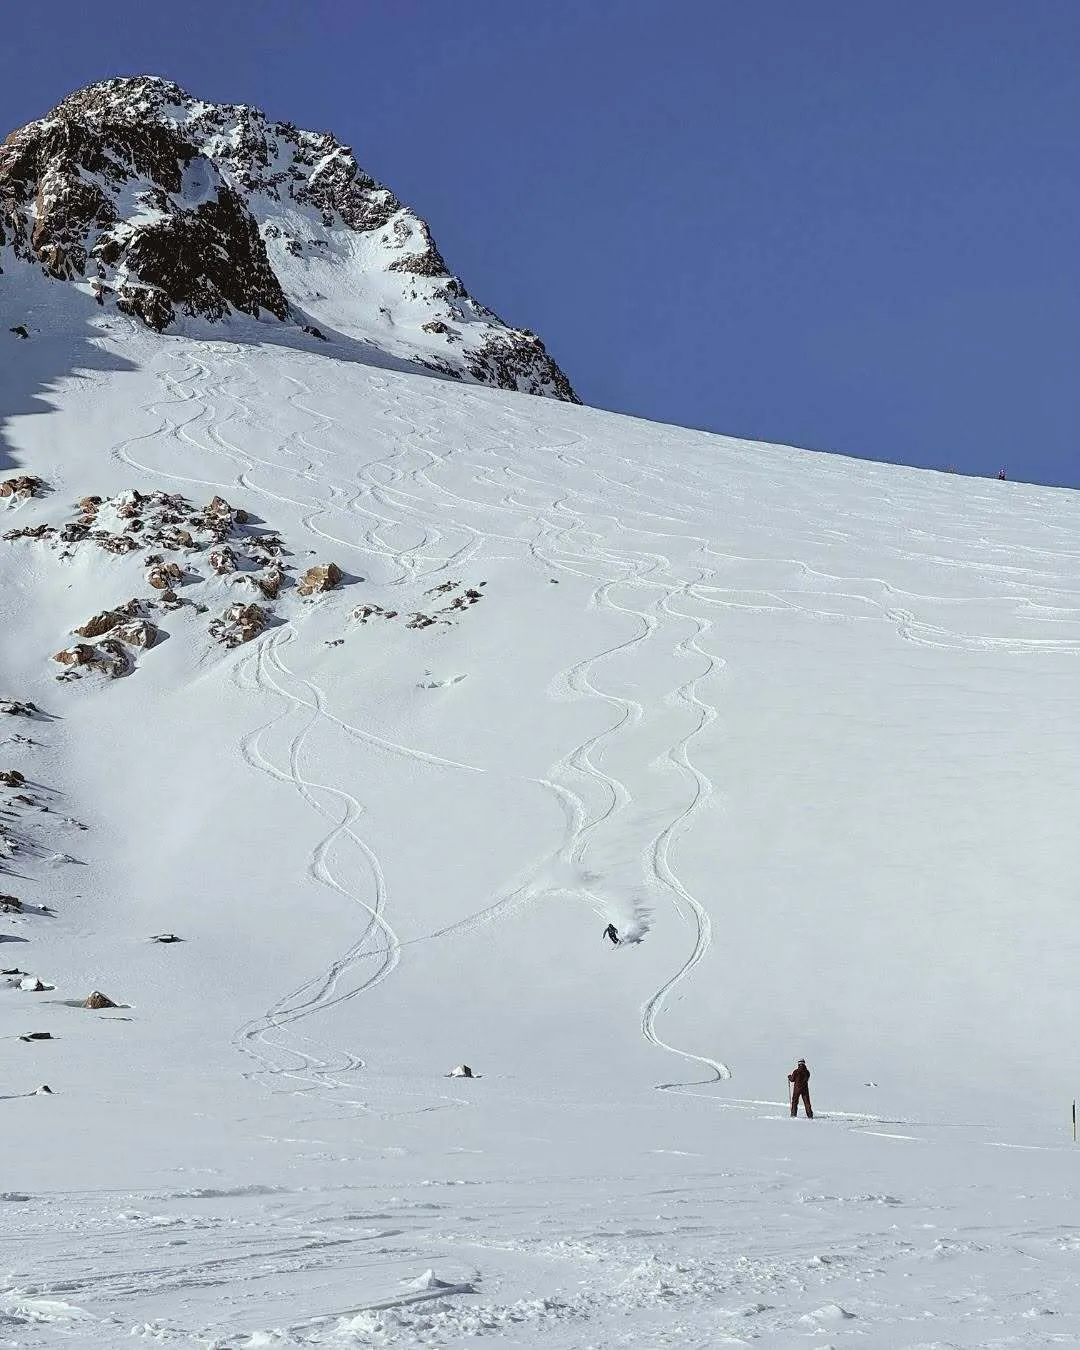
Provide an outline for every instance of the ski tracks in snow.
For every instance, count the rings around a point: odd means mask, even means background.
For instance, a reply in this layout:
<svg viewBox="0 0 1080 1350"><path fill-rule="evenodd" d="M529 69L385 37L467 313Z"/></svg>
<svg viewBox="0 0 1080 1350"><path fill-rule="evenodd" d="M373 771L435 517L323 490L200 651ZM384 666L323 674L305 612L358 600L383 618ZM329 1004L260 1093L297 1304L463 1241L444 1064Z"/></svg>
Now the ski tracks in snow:
<svg viewBox="0 0 1080 1350"><path fill-rule="evenodd" d="M677 608L680 597L699 602L690 587L713 579L711 569L699 565L692 581L664 554L641 546L641 537L695 544L700 559L708 552L705 540L686 534L686 522L633 504L630 525L597 500L605 489L572 453L574 440L507 461L503 447L478 451L483 463L456 451L454 488L440 481L450 455L398 400L384 411L402 427L387 453L359 464L352 485L329 481L328 495L292 495L276 490L283 473L303 487L316 484L326 456L319 443L349 436L337 418L316 408L314 391L293 375L288 403L312 425L279 433L273 459L240 445L226 429L256 425L234 362L214 389L208 367L190 357L184 371L161 373L164 397L146 408L159 422L153 431L118 444L113 455L143 472L216 490L242 489L298 511L309 532L384 565L386 583L405 586L452 567L458 569L496 543L553 570L596 581L590 604L597 613L632 617L635 632L566 669L552 687L556 695L599 700L611 710L611 724L579 743L536 782L557 796L567 817L567 835L555 861L588 867L589 851L615 822L650 809L649 784L630 784L604 766L621 739L650 729L651 719L678 710L688 728L646 769L674 769L687 784L683 802L674 813L651 823L640 856L645 892L665 896L688 935L688 951L676 970L642 1003L640 1031L649 1044L709 1070L709 1083L730 1076L726 1064L712 1056L676 1046L658 1031L662 1015L712 948L711 915L678 876L674 854L715 788L692 760L693 741L718 715L700 694L701 685L722 664L700 645L712 625ZM289 672L281 656L293 636L280 630L259 641L255 654L237 668L237 679L284 701L283 711L245 739L240 750L249 765L289 785L330 826L308 861L311 878L360 907L365 919L358 939L323 971L286 994L237 1033L237 1044L269 1075L285 1074L313 1089L361 1067L364 1061L345 1051L328 1060L298 1029L305 1020L355 997L388 977L401 959L401 945L386 917L386 886L379 861L357 831L364 808L349 792L307 776L304 745L315 725L327 722L371 749L406 755L430 766L474 773L484 769L386 741L331 714L321 689ZM666 644L677 665L693 659L700 669L671 689L658 708L604 685L604 667L645 647ZM136 445L171 436L227 473L193 479L139 460ZM539 874L430 938L471 930L516 910L542 890ZM294 725L286 765L271 759L266 744L288 725ZM579 483L555 492L543 459L573 473ZM459 492L463 468L482 491L478 500ZM227 416L218 411L222 397L236 405ZM481 512L483 529L462 519ZM687 623L695 628L690 636L675 635ZM640 932L648 924L638 905Z"/></svg>
<svg viewBox="0 0 1080 1350"><path fill-rule="evenodd" d="M672 643L671 656L678 662L697 659L701 669L670 692L665 703L686 713L691 726L649 768L665 763L675 768L689 785L685 803L651 837L641 853L647 892L669 896L674 914L689 930L690 950L680 967L642 1004L640 1031L649 1044L708 1070L707 1083L731 1078L728 1066L716 1057L678 1046L662 1037L657 1024L672 997L709 953L713 941L710 914L677 875L674 850L714 791L712 780L691 761L693 739L718 718L717 709L703 699L698 687L723 664L699 645L712 626L709 621L682 612L673 605L677 596L689 594L689 581L672 579L672 563L664 554L626 548L618 552L598 545L588 550L588 533L582 520L572 538L583 547L567 570L617 570L593 590L591 603L597 611L632 616L638 629L629 637L569 667L555 682L554 693L603 700L616 716L611 725L577 745L548 774L568 813L569 833L564 860L589 870L586 859L592 842L602 828L631 807L643 804L629 787L601 766L620 735L642 726L650 714L643 700L605 690L599 674L605 663L668 637L673 624L692 622L695 632ZM595 789L593 808L568 783L573 781ZM620 603L612 593L627 588L637 602ZM552 568L566 565L554 551L543 559ZM660 1089L675 1090L691 1084L662 1083ZM626 532L621 519L611 517L617 533ZM572 511L563 501L555 501L552 510ZM648 786L637 790L647 800Z"/></svg>
<svg viewBox="0 0 1080 1350"><path fill-rule="evenodd" d="M567 668L553 683L554 695L601 700L612 710L613 722L575 746L538 781L558 798L568 821L564 845L546 866L565 864L589 871L588 853L604 828L633 807L640 810L648 789L634 790L603 766L605 757L620 737L642 728L651 715L643 700L606 690L600 674L605 663L632 654L644 644L670 638L675 661L696 660L699 670L672 690L665 702L684 713L690 726L649 768L670 765L687 782L686 802L656 830L641 852L646 890L669 896L675 916L689 929L690 949L680 965L641 1006L641 1035L654 1046L708 1070L708 1083L730 1078L728 1066L712 1056L676 1046L659 1035L658 1024L662 1014L712 948L710 913L678 877L674 862L675 849L715 790L710 778L691 762L693 740L717 719L717 710L701 697L700 686L724 664L700 645L713 624L675 608L680 595L693 602L689 580L680 578L667 555L627 544L630 529L616 516L583 515L569 504L573 489L554 496L547 476L533 477L491 455L493 462L471 466L476 484L499 493L498 478L541 493L542 506L519 502L513 484L494 502L470 500L435 483L432 474L444 458L425 450L430 462L420 485L453 505L531 521L534 533L527 540L528 555L547 569L598 579L589 604L599 613L631 615L637 628L631 635ZM492 907L433 936L471 928L525 904L536 888L526 885L500 898ZM671 539L671 519L643 511L647 522L633 526L633 533ZM522 535L499 524L484 537L520 546ZM551 455L564 467L579 468L566 457L571 445L542 447L538 454ZM594 528L598 517L610 520L618 545L601 541ZM675 640L672 627L692 623L693 633ZM612 593L628 588L636 602L620 603ZM707 552L707 540L688 536L701 557ZM711 569L699 567L696 582L712 579ZM645 932L649 919L637 912L634 925ZM675 1091L682 1085L664 1082L659 1087Z"/></svg>
<svg viewBox="0 0 1080 1350"><path fill-rule="evenodd" d="M279 628L238 669L237 680L251 678L254 688L274 694L287 703L284 711L243 740L240 751L249 765L293 786L305 803L327 821L330 828L312 851L307 872L315 880L361 908L365 920L357 940L322 971L276 1001L266 1013L238 1030L234 1042L256 1060L264 1073L285 1075L314 1086L343 1086L338 1075L364 1068L364 1061L348 1051L331 1063L307 1050L284 1044L283 1030L365 993L390 975L400 959L401 944L386 917L387 887L378 857L354 829L364 810L353 794L305 776L303 744L323 714L323 692L309 680L298 681L307 698L297 695L291 686L296 679L285 667L278 652L294 635ZM287 769L273 763L262 746L265 736L296 713L300 724L290 740ZM346 841L359 857L360 878L349 882L339 872L335 854Z"/></svg>
<svg viewBox="0 0 1080 1350"><path fill-rule="evenodd" d="M720 1060L688 1052L662 1039L657 1029L657 1020L671 995L705 957L712 944L712 924L708 911L685 887L672 866L672 849L677 840L691 828L695 816L714 791L713 783L691 760L689 750L692 740L718 717L716 709L700 697L697 685L714 672L719 660L702 649L698 641L712 626L707 620L696 619L697 632L682 641L676 650L701 656L706 663L704 670L688 680L675 691L674 700L696 716L696 723L668 752L668 760L693 782L692 796L681 813L673 819L651 844L648 856L653 874L686 909L694 932L694 946L684 964L642 1007L641 1029L644 1037L653 1044L687 1060L704 1065L716 1076L709 1081L727 1080L731 1076L729 1067ZM666 596L660 603L666 612L675 614ZM684 1084L662 1084L663 1089L676 1090Z"/></svg>

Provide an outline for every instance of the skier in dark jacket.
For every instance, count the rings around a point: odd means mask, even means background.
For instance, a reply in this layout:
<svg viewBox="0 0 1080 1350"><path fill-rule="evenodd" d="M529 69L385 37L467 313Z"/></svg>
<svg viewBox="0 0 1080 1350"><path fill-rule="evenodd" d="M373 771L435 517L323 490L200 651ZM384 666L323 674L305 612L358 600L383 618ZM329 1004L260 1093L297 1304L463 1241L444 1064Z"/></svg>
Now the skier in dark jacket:
<svg viewBox="0 0 1080 1350"><path fill-rule="evenodd" d="M610 939L613 945L620 945L620 940L618 932L613 923L609 923L604 931L602 939Z"/></svg>
<svg viewBox="0 0 1080 1350"><path fill-rule="evenodd" d="M808 1087L810 1076L810 1072L804 1060L800 1058L795 1067L788 1075L788 1081L792 1086L791 1090L790 1113L792 1117L797 1116L799 1100L802 1101L807 1119L813 1119L813 1110L811 1105Z"/></svg>

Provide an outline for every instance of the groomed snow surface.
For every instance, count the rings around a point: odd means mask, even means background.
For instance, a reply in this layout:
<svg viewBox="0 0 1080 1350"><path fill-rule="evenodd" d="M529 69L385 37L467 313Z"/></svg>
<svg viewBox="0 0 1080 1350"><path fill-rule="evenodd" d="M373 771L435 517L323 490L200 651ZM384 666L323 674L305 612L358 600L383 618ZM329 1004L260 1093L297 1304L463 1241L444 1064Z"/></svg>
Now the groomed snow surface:
<svg viewBox="0 0 1080 1350"><path fill-rule="evenodd" d="M75 624L146 589L143 557L22 539L0 544L0 695L37 703L39 717L0 716L0 768L22 771L31 807L1 817L22 840L0 881L24 906L2 920L4 965L40 978L43 992L0 987L5 1047L0 1344L15 1346L329 1347L500 1344L525 1347L1037 1347L1080 1339L1080 1224L1069 1110L1076 1088L1080 523L1074 494L893 468L717 437L355 363L342 350L294 351L257 324L156 338L44 284L4 300L29 340L2 334L3 469L46 479L48 495L0 509L2 529L69 520L79 497L163 489L202 504L217 493L281 536L296 570L332 560L346 573L340 589L307 601L286 589L264 635L229 652L209 639L206 624L235 594L192 553L183 588L211 607L162 615L163 638L126 679L55 680ZM811 1064L815 1121L787 1117L786 1074L800 1054ZM482 599L410 629L469 588ZM94 1012L77 1005L95 988L121 1006ZM635 939L615 949L601 939L607 922Z"/></svg>

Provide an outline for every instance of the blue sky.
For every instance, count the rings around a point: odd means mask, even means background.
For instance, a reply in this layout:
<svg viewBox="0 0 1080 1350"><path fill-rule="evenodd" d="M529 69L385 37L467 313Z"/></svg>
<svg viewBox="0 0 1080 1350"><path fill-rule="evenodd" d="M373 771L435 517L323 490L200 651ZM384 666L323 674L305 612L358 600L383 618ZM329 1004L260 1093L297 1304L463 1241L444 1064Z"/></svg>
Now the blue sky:
<svg viewBox="0 0 1080 1350"><path fill-rule="evenodd" d="M733 434L959 471L1080 485L1080 4L1075 0L776 0L752 5L744 0L413 0L109 1L104 7L58 1L6 10L0 65L0 129L38 117L72 89L112 74L159 72L206 99L254 103L275 117L334 132L352 145L361 164L427 218L446 259L476 295L511 322L538 330L588 403Z"/></svg>

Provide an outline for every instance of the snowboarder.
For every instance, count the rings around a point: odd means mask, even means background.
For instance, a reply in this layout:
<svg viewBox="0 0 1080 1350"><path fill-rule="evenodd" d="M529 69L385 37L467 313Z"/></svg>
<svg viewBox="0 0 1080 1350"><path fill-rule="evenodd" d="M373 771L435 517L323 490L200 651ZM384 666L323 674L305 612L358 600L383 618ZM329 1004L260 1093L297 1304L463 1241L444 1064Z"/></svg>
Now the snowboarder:
<svg viewBox="0 0 1080 1350"><path fill-rule="evenodd" d="M620 945L620 940L618 932L613 923L609 923L604 931L603 938L610 939L613 945Z"/></svg>
<svg viewBox="0 0 1080 1350"><path fill-rule="evenodd" d="M788 1080L791 1085L790 1113L793 1118L797 1116L799 1100L803 1102L806 1118L813 1119L813 1111L810 1100L808 1088L810 1073L804 1059L800 1058L795 1067L788 1075Z"/></svg>
<svg viewBox="0 0 1080 1350"><path fill-rule="evenodd" d="M1006 480L1006 471L1004 467L1000 467L997 475L998 481L1002 481Z"/></svg>

